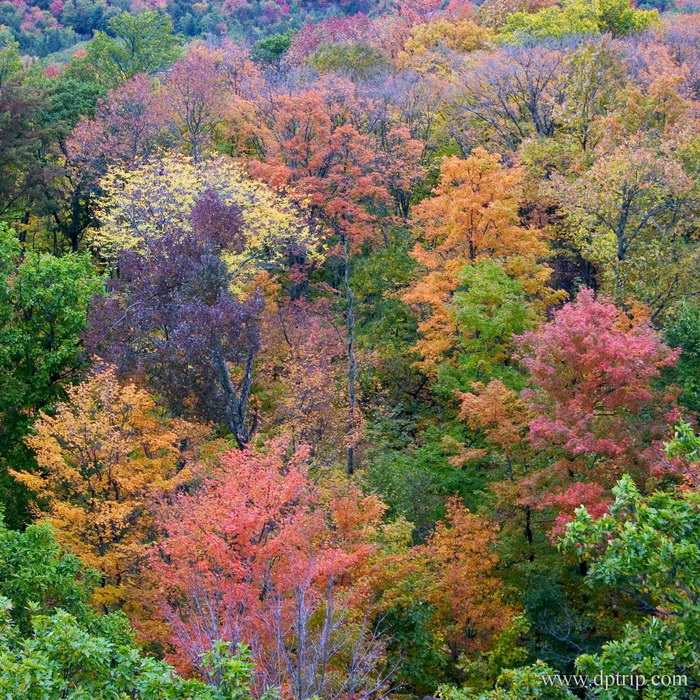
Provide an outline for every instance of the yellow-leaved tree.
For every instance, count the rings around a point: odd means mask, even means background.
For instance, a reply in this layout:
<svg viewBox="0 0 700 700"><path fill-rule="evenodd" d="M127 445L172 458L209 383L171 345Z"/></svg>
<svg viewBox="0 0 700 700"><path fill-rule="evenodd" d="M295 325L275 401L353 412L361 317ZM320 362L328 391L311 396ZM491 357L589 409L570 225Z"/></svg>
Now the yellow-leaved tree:
<svg viewBox="0 0 700 700"><path fill-rule="evenodd" d="M179 154L166 154L145 160L135 167L111 169L100 182L103 192L97 211L100 227L89 232L92 244L99 254L110 261L114 261L124 249L138 249L145 239L166 234L185 235L193 230L192 212L195 205L205 193L213 193L222 204L241 207L243 245L235 245L226 255L228 264L240 275L253 274L262 260L267 267L287 264L290 255L302 250L306 259L316 254L317 238L301 220L299 206L261 182L250 178L237 163L223 155L199 162Z"/></svg>
<svg viewBox="0 0 700 700"><path fill-rule="evenodd" d="M26 442L36 455L40 472L15 471L12 475L35 493L37 515L45 517L56 529L57 539L86 563L104 574L104 585L96 590L95 602L108 608L126 603L126 610L133 612L138 571L153 535L152 501L162 493L174 489L192 476L188 466L194 449L202 433L202 428L181 420L163 418L149 394L133 385L120 385L113 369L108 367L68 390L68 401L58 404L54 415L42 414Z"/></svg>
<svg viewBox="0 0 700 700"><path fill-rule="evenodd" d="M492 33L490 29L479 25L469 19L450 20L442 18L414 26L404 44L403 50L397 58L397 68L402 69L411 69L423 74L433 72L443 77L454 75L459 56L486 48Z"/></svg>

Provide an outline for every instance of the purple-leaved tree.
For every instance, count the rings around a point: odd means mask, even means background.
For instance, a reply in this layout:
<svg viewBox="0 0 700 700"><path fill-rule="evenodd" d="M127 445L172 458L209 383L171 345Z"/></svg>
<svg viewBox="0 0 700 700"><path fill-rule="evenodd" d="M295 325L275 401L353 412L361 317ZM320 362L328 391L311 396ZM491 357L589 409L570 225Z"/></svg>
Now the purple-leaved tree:
<svg viewBox="0 0 700 700"><path fill-rule="evenodd" d="M253 362L259 346L259 315L263 301L257 292L242 300L231 291L232 275L222 257L223 251L240 252L243 246L241 210L236 206L223 204L214 192L204 192L192 211L193 232L186 235L173 231L146 241L140 251L126 250L119 256L118 277L110 281L110 295L93 300L85 341L89 350L104 360L114 364L121 375L142 381L159 394L175 414L215 421L228 427L240 448L247 444L256 427L256 417L247 415L253 372Z"/></svg>

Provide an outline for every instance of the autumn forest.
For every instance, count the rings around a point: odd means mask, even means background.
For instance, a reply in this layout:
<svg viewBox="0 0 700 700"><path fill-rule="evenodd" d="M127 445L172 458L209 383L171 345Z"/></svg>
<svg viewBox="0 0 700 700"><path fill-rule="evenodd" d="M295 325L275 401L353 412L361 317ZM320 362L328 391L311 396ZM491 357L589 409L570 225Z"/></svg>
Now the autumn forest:
<svg viewBox="0 0 700 700"><path fill-rule="evenodd" d="M700 14L693 2L605 0L398 0L394 2L13 0L0 3L0 698L4 700L434 700L686 699L700 697Z"/></svg>

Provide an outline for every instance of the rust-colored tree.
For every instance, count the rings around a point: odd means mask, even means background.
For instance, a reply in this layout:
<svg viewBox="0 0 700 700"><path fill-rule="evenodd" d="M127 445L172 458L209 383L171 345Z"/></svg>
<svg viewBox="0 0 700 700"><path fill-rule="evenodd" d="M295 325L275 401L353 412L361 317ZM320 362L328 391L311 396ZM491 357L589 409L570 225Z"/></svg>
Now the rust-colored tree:
<svg viewBox="0 0 700 700"><path fill-rule="evenodd" d="M346 413L347 375L345 339L342 326L334 317L332 301L323 297L312 303L305 300L288 301L283 298L270 301L262 317L262 344L258 364L258 383L261 387L266 408L265 434L283 434L288 436L294 446L305 444L309 446L315 462L329 465L342 461L348 444L355 437L346 435Z"/></svg>
<svg viewBox="0 0 700 700"><path fill-rule="evenodd" d="M177 651L190 667L198 668L203 654L218 640L247 643L252 647L259 686L274 685L293 698L305 699L326 694L372 692L382 687L384 679L380 666L382 646L361 613L353 612L353 603L362 592L358 576L373 550L372 540L384 508L375 497L362 495L356 487L342 483L322 488L309 481L307 447L291 453L287 440L272 440L259 450L232 451L222 457L220 466L197 492L179 495L163 504L159 523L167 535L158 547L151 566Z"/></svg>

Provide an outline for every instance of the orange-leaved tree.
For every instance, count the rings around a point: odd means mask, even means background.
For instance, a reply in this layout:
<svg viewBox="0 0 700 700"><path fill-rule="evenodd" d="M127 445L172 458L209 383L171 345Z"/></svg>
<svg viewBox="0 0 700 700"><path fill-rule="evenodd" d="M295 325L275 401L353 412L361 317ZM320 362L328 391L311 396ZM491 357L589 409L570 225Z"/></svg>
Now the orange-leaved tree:
<svg viewBox="0 0 700 700"><path fill-rule="evenodd" d="M429 570L434 581L430 599L443 619L448 641L458 650L477 651L488 648L494 636L508 625L516 611L506 603L506 593L503 583L496 573L499 559L493 548L498 536L497 528L487 519L468 510L458 498L450 498L446 505L447 511L445 519L439 522L434 532L422 548L427 558Z"/></svg>
<svg viewBox="0 0 700 700"><path fill-rule="evenodd" d="M508 627L517 609L509 603L507 590L499 576L499 558L493 548L499 536L497 525L488 518L471 512L456 497L447 501L446 518L440 521L425 544L412 545L413 525L401 518L385 524L378 538L379 548L372 558L368 578L374 597L375 614L392 638L389 648L390 660L400 658L397 682L407 681L417 688L431 689L430 673L440 666L440 658L471 657L494 647L501 632ZM421 641L415 644L405 635L406 629L402 620L413 619L417 615L421 622ZM418 659L429 648L428 658Z"/></svg>
<svg viewBox="0 0 700 700"><path fill-rule="evenodd" d="M41 471L34 473L25 471L13 472L13 476L32 490L37 496L36 510L56 527L58 540L104 575L104 586L96 590L95 602L109 607L132 600L139 568L152 538L153 516L149 506L157 493L177 487L190 476L188 465L193 443L202 429L183 421L163 418L150 395L133 385L120 385L112 368L108 367L69 390L67 402L58 404L55 415L42 414L26 442L35 453Z"/></svg>
<svg viewBox="0 0 700 700"><path fill-rule="evenodd" d="M523 198L523 173L520 168L503 166L499 155L477 148L469 158L447 157L442 164L439 182L431 197L415 207L413 219L420 238L411 253L420 265L420 274L404 295L404 300L418 309L421 315L419 330L421 335L416 347L423 359L423 368L431 373L454 352L460 331L451 303L460 283L460 272L464 266L489 259L499 261L506 273L521 282L525 293L543 308L560 296L547 286L552 271L543 261L549 252L544 232L522 224L519 211Z"/></svg>

